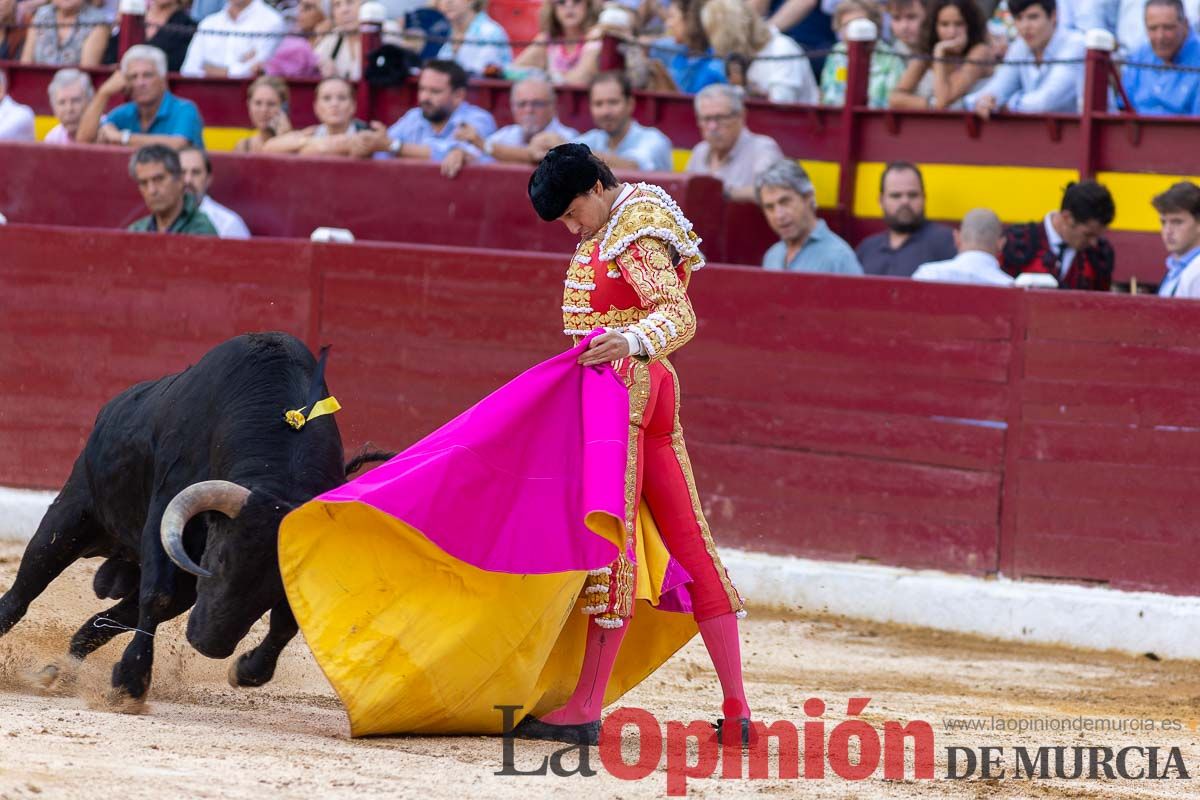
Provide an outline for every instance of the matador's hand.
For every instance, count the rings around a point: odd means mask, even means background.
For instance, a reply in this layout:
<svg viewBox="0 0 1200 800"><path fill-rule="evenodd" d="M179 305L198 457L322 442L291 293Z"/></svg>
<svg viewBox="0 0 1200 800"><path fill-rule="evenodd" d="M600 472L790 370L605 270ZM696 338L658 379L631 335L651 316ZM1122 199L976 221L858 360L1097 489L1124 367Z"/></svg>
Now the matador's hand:
<svg viewBox="0 0 1200 800"><path fill-rule="evenodd" d="M585 366L598 365L611 362L628 357L630 353L629 344L621 333L614 331L607 331L592 339L587 350L578 358L578 364Z"/></svg>

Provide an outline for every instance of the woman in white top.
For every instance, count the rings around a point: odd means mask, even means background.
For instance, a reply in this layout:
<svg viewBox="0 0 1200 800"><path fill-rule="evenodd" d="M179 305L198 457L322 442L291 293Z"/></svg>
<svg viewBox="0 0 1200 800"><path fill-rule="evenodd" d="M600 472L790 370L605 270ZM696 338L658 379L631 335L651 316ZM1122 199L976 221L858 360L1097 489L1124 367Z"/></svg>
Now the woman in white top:
<svg viewBox="0 0 1200 800"><path fill-rule="evenodd" d="M487 0L438 0L435 5L451 24L450 40L446 42L438 52L438 59L457 61L468 73L475 75L485 75L491 70L501 70L511 64L513 58L508 36L504 28L486 13Z"/></svg>
<svg viewBox="0 0 1200 800"><path fill-rule="evenodd" d="M356 107L354 88L348 81L339 77L324 78L318 85L314 102L314 112L320 124L274 136L262 144L261 152L287 154L337 156L351 156L350 142L356 132L366 127L354 118Z"/></svg>
<svg viewBox="0 0 1200 800"><path fill-rule="evenodd" d="M322 77L338 77L354 81L360 80L361 75L362 57L358 18L361 0L332 0L332 10L333 30L321 38L313 48L318 58Z"/></svg>
<svg viewBox="0 0 1200 800"><path fill-rule="evenodd" d="M773 102L815 104L819 102L819 88L810 64L802 49L795 41L767 23L742 0L709 0L701 10L701 21L715 53L724 59L735 55L749 58L750 64L745 73L746 90L751 96L764 97Z"/></svg>
<svg viewBox="0 0 1200 800"><path fill-rule="evenodd" d="M991 53L987 38L986 22L974 0L934 0L924 21L918 53L933 58L912 58L889 96L889 107L903 109L962 109L962 99L981 81L992 73L992 68L980 62L990 61Z"/></svg>

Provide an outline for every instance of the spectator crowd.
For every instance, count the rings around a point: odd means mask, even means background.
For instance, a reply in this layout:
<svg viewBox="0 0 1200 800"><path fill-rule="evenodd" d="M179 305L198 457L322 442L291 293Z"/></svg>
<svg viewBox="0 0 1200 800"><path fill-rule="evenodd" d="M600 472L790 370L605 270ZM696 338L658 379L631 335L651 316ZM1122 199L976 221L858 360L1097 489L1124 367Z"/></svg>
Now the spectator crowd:
<svg viewBox="0 0 1200 800"><path fill-rule="evenodd" d="M207 194L213 177L199 108L168 89L167 76L248 79L247 116L252 133L235 146L243 152L357 159L416 159L436 162L449 179L468 166L504 162L534 165L554 146L569 141L584 142L614 169L671 171L675 149L667 135L634 119L638 89L692 93L700 142L687 157L685 171L718 177L729 200L755 202L779 240L762 255L764 269L1005 284L1036 273L1068 288L1106 290L1111 285L1114 253L1104 235L1116 212L1109 190L1092 180L1072 184L1042 219L1004 228L994 212L976 208L953 230L926 220L924 178L918 164L890 163L882 173L878 200L884 228L851 246L820 217L813 180L773 138L750 129L745 100L837 106L846 103L849 39L875 38L867 79L867 104L877 108L966 110L986 119L996 113L1076 113L1082 101L1086 30L1106 29L1116 42L1124 92L1113 91L1112 104L1144 114L1200 115L1200 0L665 0L659 3L626 0L544 0L533 41L514 44L482 0L397 0L368 4L360 0L149 0L144 17L145 41L119 53L115 3L102 0L0 0L0 59L60 67L47 89L56 124L43 138L50 143L123 145L135 151L128 168L150 211L135 229L247 237L246 223ZM1177 296L1200 294L1200 278L1189 271L1199 252L1200 189L1185 182L1154 198L1168 255L1161 292ZM401 79L417 71L417 105L392 122L358 119L355 83L395 66ZM512 124L500 128L490 113L466 100L473 75L511 79ZM0 69L0 139L34 140L35 114L7 95L5 73ZM557 119L557 85L587 85L592 128L577 131ZM288 80L316 80L312 126L293 127ZM384 21L384 46L365 55L359 15ZM619 41L625 67L602 70L605 36ZM116 63L110 76L95 87L86 68Z"/></svg>

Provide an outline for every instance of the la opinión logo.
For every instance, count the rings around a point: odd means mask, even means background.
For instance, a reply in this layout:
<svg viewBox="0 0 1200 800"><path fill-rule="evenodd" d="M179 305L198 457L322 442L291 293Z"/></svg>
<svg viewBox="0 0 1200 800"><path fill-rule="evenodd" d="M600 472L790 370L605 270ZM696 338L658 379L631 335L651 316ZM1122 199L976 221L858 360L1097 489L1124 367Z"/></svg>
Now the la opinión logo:
<svg viewBox="0 0 1200 800"><path fill-rule="evenodd" d="M598 750L602 767L614 777L631 781L649 778L666 760L666 793L670 796L686 795L688 780L713 777L718 771L722 779L765 779L771 777L773 760L777 779L799 779L803 760L803 778L813 780L825 779L827 769L844 780L861 781L876 775L882 762L882 777L889 780L905 780L905 748L912 742L914 779L934 778L934 738L932 726L926 721L885 721L881 731L860 717L871 698L849 698L846 711L848 718L827 730L826 721L818 719L827 711L824 701L812 697L802 705L808 719L800 724L785 720L768 723L752 721L749 746L743 747L740 728L726 725L719 742L712 724L705 721L660 723L649 710L625 706L611 713L602 723ZM595 775L590 748L583 744L564 746L531 769L517 769L515 739L510 735L522 706L494 706L503 714L503 768L495 775ZM626 760L622 747L622 737L627 728L637 732L636 760ZM772 740L776 744L774 758L770 755Z"/></svg>

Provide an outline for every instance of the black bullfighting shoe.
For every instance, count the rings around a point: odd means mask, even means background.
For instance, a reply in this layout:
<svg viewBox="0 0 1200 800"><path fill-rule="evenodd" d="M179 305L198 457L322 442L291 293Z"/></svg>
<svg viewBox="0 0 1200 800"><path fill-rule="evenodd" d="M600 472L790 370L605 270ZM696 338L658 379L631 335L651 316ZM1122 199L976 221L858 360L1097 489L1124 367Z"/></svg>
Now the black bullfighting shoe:
<svg viewBox="0 0 1200 800"><path fill-rule="evenodd" d="M724 727L728 725L731 727L740 727L740 737L742 747L747 747L757 740L750 720L746 718L734 718L728 719L722 718L717 720L714 726L716 730L716 741L720 744L724 742L722 736Z"/></svg>
<svg viewBox="0 0 1200 800"><path fill-rule="evenodd" d="M517 738L542 740L559 741L571 744L598 745L600 732L600 720L577 724L553 724L544 722L529 714L510 732L505 735Z"/></svg>

